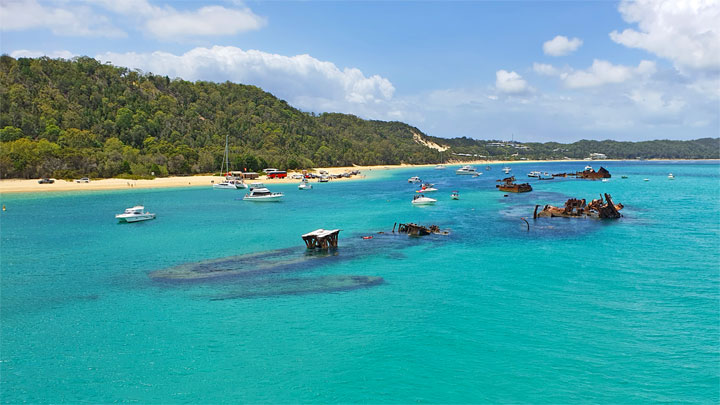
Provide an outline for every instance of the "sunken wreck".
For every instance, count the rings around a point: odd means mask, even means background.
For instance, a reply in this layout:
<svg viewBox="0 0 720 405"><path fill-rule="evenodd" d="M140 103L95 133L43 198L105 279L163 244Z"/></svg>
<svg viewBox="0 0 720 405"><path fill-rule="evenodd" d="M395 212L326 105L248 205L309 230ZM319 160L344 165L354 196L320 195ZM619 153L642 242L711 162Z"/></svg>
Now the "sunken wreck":
<svg viewBox="0 0 720 405"><path fill-rule="evenodd" d="M501 191L518 193L527 192L533 191L529 183L515 183L515 177L511 176L497 181L502 183L495 186Z"/></svg>
<svg viewBox="0 0 720 405"><path fill-rule="evenodd" d="M536 205L533 215L533 220L542 217L588 218L611 219L616 219L623 216L618 212L623 208L623 204L615 204L609 194L604 193L604 201L602 194L599 199L592 200L588 205L585 199L578 199L572 198L567 200L563 207L558 207L550 205L545 205L542 210L538 212L540 205Z"/></svg>

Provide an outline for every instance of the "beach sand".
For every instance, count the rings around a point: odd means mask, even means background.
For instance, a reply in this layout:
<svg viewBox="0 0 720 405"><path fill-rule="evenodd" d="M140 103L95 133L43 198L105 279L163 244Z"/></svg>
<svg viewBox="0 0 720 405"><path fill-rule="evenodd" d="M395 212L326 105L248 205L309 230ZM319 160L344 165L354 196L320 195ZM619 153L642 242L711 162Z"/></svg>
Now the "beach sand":
<svg viewBox="0 0 720 405"><path fill-rule="evenodd" d="M131 180L115 178L92 180L88 183L79 183L58 179L52 184L39 184L37 179L8 179L0 180L0 193L23 193L46 192L74 191L113 190L121 189L142 188L204 187L209 187L213 184L221 182L225 179L221 176L205 175L156 178L152 180ZM427 164L425 165L392 165L315 168L316 173L322 170L326 171L330 174L341 174L347 171L360 170L361 174L348 178L334 179L330 181L355 181L365 179L366 175L373 171L415 167L433 167L437 164ZM513 164L544 163L552 161L476 161L447 163L446 166L459 165L468 165ZM266 179L264 175L256 180L246 180L247 184L254 182L263 182L267 185L287 183L299 183L299 180L290 178L291 175L299 172L288 172L288 177L284 179ZM581 166L578 170L582 170Z"/></svg>

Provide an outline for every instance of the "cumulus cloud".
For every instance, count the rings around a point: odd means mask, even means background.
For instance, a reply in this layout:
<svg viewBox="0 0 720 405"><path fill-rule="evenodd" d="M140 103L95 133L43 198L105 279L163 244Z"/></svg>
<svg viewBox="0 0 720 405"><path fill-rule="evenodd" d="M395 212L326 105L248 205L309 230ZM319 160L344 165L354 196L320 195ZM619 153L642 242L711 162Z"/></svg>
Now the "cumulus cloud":
<svg viewBox="0 0 720 405"><path fill-rule="evenodd" d="M500 70L496 72L496 88L501 92L508 94L520 94L525 92L529 89L526 81L520 75L513 71L509 72L504 70Z"/></svg>
<svg viewBox="0 0 720 405"><path fill-rule="evenodd" d="M619 65L615 65L607 61L595 59L589 69L583 70L572 70L569 72L559 73L559 77L563 80L566 86L570 88L575 88L596 87L608 84L616 84L625 82L631 79L651 77L656 71L656 66L654 62L642 60L637 67Z"/></svg>
<svg viewBox="0 0 720 405"><path fill-rule="evenodd" d="M720 2L713 0L680 1L672 0L659 1L651 0L641 0L633 1L623 0L618 9L627 22L637 24L638 30L628 28L621 32L616 31L610 32L610 39L627 47L643 49L656 55L673 61L678 68L685 68L716 71L720 70L720 32L718 22L720 18Z"/></svg>
<svg viewBox="0 0 720 405"><path fill-rule="evenodd" d="M566 55L575 51L582 45L583 41L578 38L567 39L567 37L558 35L551 40L547 41L543 44L543 50L545 54L553 56L561 56Z"/></svg>
<svg viewBox="0 0 720 405"><path fill-rule="evenodd" d="M266 19L253 13L250 9L241 5L231 8L215 5L211 5L188 11L180 11L170 6L156 6L145 0L85 0L85 2L57 2L55 6L44 5L36 0L1 0L0 5L0 29L7 31L19 31L38 28L50 29L55 35L77 36L126 37L126 33L112 24L110 18L104 14L112 13L122 16L124 21L158 39L175 41L200 36L226 36L263 28L267 23Z"/></svg>
<svg viewBox="0 0 720 405"><path fill-rule="evenodd" d="M95 37L122 37L127 36L125 32L113 26L107 18L94 12L91 8L76 4L68 4L63 7L54 7L43 5L34 0L3 0L0 4L0 30L5 31L20 31L32 29L50 29L55 35Z"/></svg>
<svg viewBox="0 0 720 405"><path fill-rule="evenodd" d="M211 48L198 47L180 55L163 52L143 53L107 53L96 56L101 61L110 61L114 64L131 68L137 68L157 74L183 78L187 80L230 81L259 86L298 107L315 111L342 111L369 114L374 107L360 108L359 106L371 106L389 101L393 96L395 89L390 81L377 75L366 76L358 68L347 68L341 69L331 62L322 61L307 55L286 56L254 50L245 50L235 47L215 46Z"/></svg>
<svg viewBox="0 0 720 405"><path fill-rule="evenodd" d="M174 39L192 36L213 36L232 35L242 32L259 29L266 25L266 20L256 15L249 8L237 9L230 9L220 6L208 6L192 12L182 12L168 11L148 20L145 26L148 32L154 36L163 39Z"/></svg>

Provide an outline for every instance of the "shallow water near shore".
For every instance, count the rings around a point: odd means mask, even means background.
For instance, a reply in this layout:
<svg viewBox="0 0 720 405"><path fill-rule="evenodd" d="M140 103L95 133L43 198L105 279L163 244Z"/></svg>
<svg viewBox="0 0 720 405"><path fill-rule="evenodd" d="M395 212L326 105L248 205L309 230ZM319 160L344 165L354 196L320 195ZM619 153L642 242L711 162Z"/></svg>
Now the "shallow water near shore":
<svg viewBox="0 0 720 405"><path fill-rule="evenodd" d="M4 403L114 402L275 403L541 402L552 403L585 402L601 403L671 402L718 403L720 383L720 162L590 162L596 169L602 165L614 175L608 182L565 179L542 181L527 178L528 171L568 172L582 170L585 162L509 164L518 180L532 184L534 192L507 195L494 189L505 165L477 166L482 177L456 176L453 169L413 168L368 172L364 181L313 184L314 190L300 192L294 184L268 186L287 195L283 202L260 204L238 200L245 193L207 188L1 195L0 202L8 208L0 214L1 316L0 386ZM593 199L606 192L625 206L619 221L555 218L531 219L535 204L561 205L570 197ZM339 249L328 254L307 254L300 235L318 228L341 229ZM416 238L388 234L396 221L438 225L451 234ZM236 273L210 279L170 281L151 276L178 269L232 270ZM436 184L438 204L424 208L410 205L417 186L406 182L411 175ZM136 203L157 214L157 220L119 225L113 216ZM460 191L460 200L450 200L452 190Z"/></svg>

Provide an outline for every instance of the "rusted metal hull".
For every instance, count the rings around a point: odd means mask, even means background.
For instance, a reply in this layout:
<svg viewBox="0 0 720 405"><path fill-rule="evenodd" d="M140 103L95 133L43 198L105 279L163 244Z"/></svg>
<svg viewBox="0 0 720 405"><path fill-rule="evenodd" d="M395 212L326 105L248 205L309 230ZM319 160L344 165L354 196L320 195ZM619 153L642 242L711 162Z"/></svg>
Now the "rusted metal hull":
<svg viewBox="0 0 720 405"><path fill-rule="evenodd" d="M622 204L614 204L610 195L606 193L604 193L605 201L603 201L603 195L598 199L594 200L587 204L585 199L580 200L572 198L566 201L564 207L558 207L549 205L545 205L542 210L538 212L539 205L536 205L533 215L534 219L541 217L585 218L586 217L604 219L616 219L623 216L618 212L624 207Z"/></svg>

